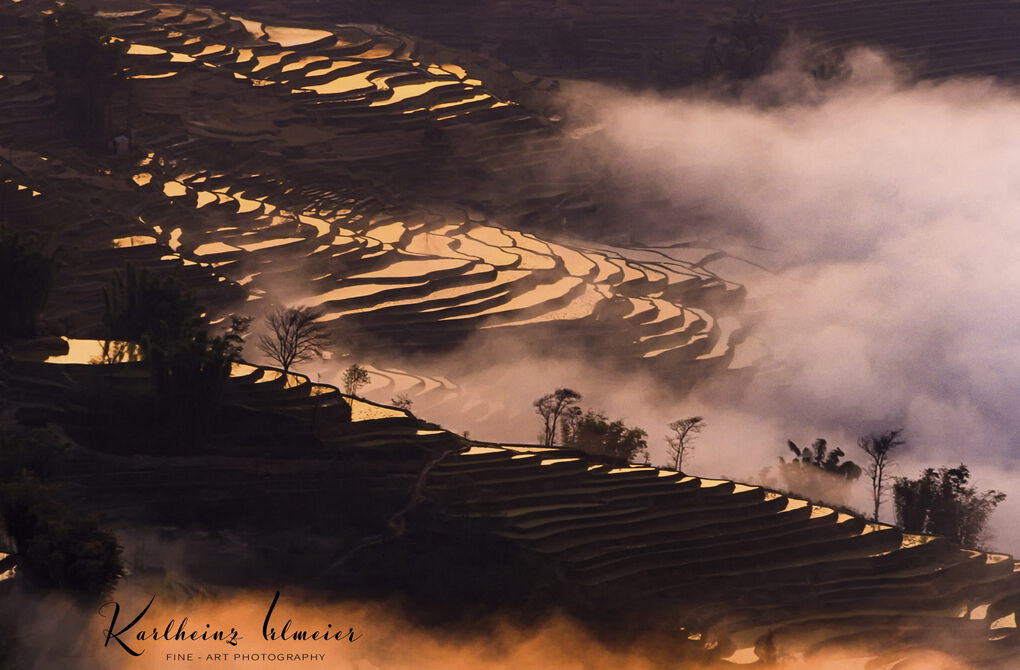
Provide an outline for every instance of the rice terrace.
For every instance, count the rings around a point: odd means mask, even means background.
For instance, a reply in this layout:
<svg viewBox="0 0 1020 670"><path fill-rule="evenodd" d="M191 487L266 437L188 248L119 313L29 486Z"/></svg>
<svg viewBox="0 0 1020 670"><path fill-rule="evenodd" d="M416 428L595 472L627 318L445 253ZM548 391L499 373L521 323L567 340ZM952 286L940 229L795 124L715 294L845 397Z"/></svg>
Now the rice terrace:
<svg viewBox="0 0 1020 670"><path fill-rule="evenodd" d="M22 670L277 667L383 670L447 668L876 670L1020 668L1020 528L1017 322L1020 138L1020 4L1011 1L809 0L477 0L210 0L182 5L141 0L0 0L0 613L0 667Z"/></svg>

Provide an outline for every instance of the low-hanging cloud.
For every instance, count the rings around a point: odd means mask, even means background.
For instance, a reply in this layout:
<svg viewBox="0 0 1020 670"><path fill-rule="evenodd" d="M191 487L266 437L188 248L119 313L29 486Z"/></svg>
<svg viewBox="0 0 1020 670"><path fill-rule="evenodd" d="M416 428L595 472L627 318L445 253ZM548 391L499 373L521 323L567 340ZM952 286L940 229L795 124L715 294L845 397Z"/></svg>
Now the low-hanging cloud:
<svg viewBox="0 0 1020 670"><path fill-rule="evenodd" d="M676 240L699 238L741 250L767 249L772 277L748 287L755 305L765 307L755 333L769 345L783 372L759 379L737 399L716 397L726 409L786 425L792 431L809 427L847 436L903 426L911 444L902 473L913 474L916 465L966 462L1008 491L1009 472L1020 452L1020 419L1014 410L1020 395L1020 316L1015 304L1020 278L1020 90L984 78L916 82L875 50L848 53L849 76L837 83L817 84L798 67L788 67L750 85L739 101L695 93L672 96L627 93L587 84L566 89L566 100L587 112L580 148L599 159L622 194L639 188L691 215L667 221L645 217L646 233Z"/></svg>
<svg viewBox="0 0 1020 670"><path fill-rule="evenodd" d="M413 407L422 417L485 440L533 441L540 430L530 402L560 385L582 392L584 405L648 430L652 463L666 463L665 425L678 418L702 414L708 424L686 469L696 474L754 481L761 467L776 463L790 438L803 446L822 436L860 463L864 455L853 446L858 435L904 427L908 444L894 473L914 476L921 467L968 463L979 487L1000 489L1011 495L992 519L995 548L1020 549L1020 491L1015 488L1020 422L1013 414L1020 374L1020 323L1012 304L1020 278L1020 132L1020 90L985 79L912 80L904 67L869 49L847 55L848 78L819 84L803 71L793 50L783 68L747 86L739 100L694 90L675 95L637 94L590 84L565 86L568 130L584 160L568 152L569 164L590 166L606 175L603 192L610 220L637 237L718 247L769 268L748 283L749 297L742 319L771 350L775 365L748 383L701 384L685 397L658 378L612 366L613 357L583 352L565 341L560 351L540 351L525 342L478 336L451 356L391 363L425 374L447 375L470 393L436 405L423 399ZM870 509L863 481L853 489L851 505ZM323 381L337 381L346 360L322 369ZM387 402L394 393L384 389L374 399ZM889 504L881 518L893 519Z"/></svg>

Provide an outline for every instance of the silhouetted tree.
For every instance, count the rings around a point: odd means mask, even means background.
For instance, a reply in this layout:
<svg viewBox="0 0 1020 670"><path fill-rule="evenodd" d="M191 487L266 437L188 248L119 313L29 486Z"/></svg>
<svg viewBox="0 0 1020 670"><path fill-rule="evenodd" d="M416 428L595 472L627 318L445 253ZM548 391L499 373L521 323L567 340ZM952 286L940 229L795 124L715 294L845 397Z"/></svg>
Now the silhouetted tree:
<svg viewBox="0 0 1020 670"><path fill-rule="evenodd" d="M677 420L667 425L671 432L666 437L668 448L668 452L671 458L673 469L677 471L682 471L684 458L694 450L694 442L698 433L706 426L702 416L695 416Z"/></svg>
<svg viewBox="0 0 1020 670"><path fill-rule="evenodd" d="M561 435L561 445L566 443L573 428L580 419L584 415L584 411L578 406L574 405L570 405L563 410L559 419Z"/></svg>
<svg viewBox="0 0 1020 670"><path fill-rule="evenodd" d="M172 277L157 277L144 269L140 270L129 264L123 273L115 273L108 288L103 288L104 322L109 338L165 346L171 342L192 339L203 325L202 309L185 287Z"/></svg>
<svg viewBox="0 0 1020 670"><path fill-rule="evenodd" d="M370 376L366 369L355 363L348 367L345 371L343 377L344 392L348 395L355 396L361 388L370 382Z"/></svg>
<svg viewBox="0 0 1020 670"><path fill-rule="evenodd" d="M647 432L638 428L629 428L620 420L611 422L601 413L589 410L571 422L564 440L564 447L585 451L589 453L614 457L633 462L638 455L647 455Z"/></svg>
<svg viewBox="0 0 1020 670"><path fill-rule="evenodd" d="M287 372L293 364L310 360L321 353L328 341L326 327L317 321L323 314L322 310L303 306L294 308L277 308L266 317L266 322L270 330L270 334L260 336L258 346L261 351L275 361Z"/></svg>
<svg viewBox="0 0 1020 670"><path fill-rule="evenodd" d="M888 489L887 480L887 468L893 464L892 452L905 444L905 440L899 439L903 429L897 429L878 434L863 436L858 439L858 445L869 457L869 462L866 469L872 488L873 510L873 520L878 521L882 501L885 493Z"/></svg>
<svg viewBox="0 0 1020 670"><path fill-rule="evenodd" d="M853 461L841 461L845 453L839 448L829 450L826 439L817 438L813 444L802 449L793 442L788 440L787 447L795 455L789 462L780 456L779 474L785 483L785 488L810 498L829 501L836 504L844 504L849 484L858 479L862 473L861 468Z"/></svg>
<svg viewBox="0 0 1020 670"><path fill-rule="evenodd" d="M37 237L23 235L0 226L0 344L18 338L34 337L38 331L38 319L53 288L59 267L59 250L47 250Z"/></svg>
<svg viewBox="0 0 1020 670"><path fill-rule="evenodd" d="M52 432L5 427L0 430L0 514L7 537L13 542L19 574L28 584L48 589L59 589L83 601L92 601L109 590L122 573L120 549L114 537L98 528L92 520L80 516L60 500L54 487L45 482L59 470L68 448Z"/></svg>
<svg viewBox="0 0 1020 670"><path fill-rule="evenodd" d="M43 51L48 68L54 74L57 92L58 114L67 121L72 137L101 145L109 138L113 95L123 79L120 59L126 48L126 43L116 41L106 34L106 27L104 23L68 2L56 6L52 13L44 17Z"/></svg>
<svg viewBox="0 0 1020 670"><path fill-rule="evenodd" d="M851 460L840 462L845 453L839 447L828 451L827 442L824 438L817 438L811 446L801 449L792 441L788 441L787 445L789 450L796 455L788 464L781 456L779 461L788 466L810 466L844 478L848 480L855 480L860 477L862 472L860 467Z"/></svg>
<svg viewBox="0 0 1020 670"><path fill-rule="evenodd" d="M1006 498L1006 494L993 490L979 491L974 487L968 485L970 473L966 465L962 464L955 468L941 467L937 470L930 468L925 469L917 479L897 478L893 487L897 522L905 531L945 536L963 547L979 548L986 537L986 525L989 517L996 507Z"/></svg>
<svg viewBox="0 0 1020 670"><path fill-rule="evenodd" d="M240 361L244 335L250 323L250 319L234 317L228 330L221 335L211 336L206 329L199 330L190 338L150 343L147 352L162 412L169 419L186 418L186 425L197 430L184 432L185 436L199 434L219 408L233 364Z"/></svg>
<svg viewBox="0 0 1020 670"><path fill-rule="evenodd" d="M414 401L406 394L403 393L391 398L391 404L395 407L409 411Z"/></svg>
<svg viewBox="0 0 1020 670"><path fill-rule="evenodd" d="M157 277L128 265L126 272L115 274L110 289L104 289L104 319L110 339L139 341L143 358L147 363L156 396L156 414L161 419L160 438L181 446L198 437L219 409L233 363L239 361L244 335L250 325L250 318L233 316L227 330L219 335L211 335L203 317L203 309L180 283L169 277Z"/></svg>
<svg viewBox="0 0 1020 670"><path fill-rule="evenodd" d="M54 490L31 477L24 477L19 481L0 485L0 513L3 517L7 534L14 543L17 554L19 573L32 585L48 589L58 589L87 602L92 602L109 591L122 574L121 549L113 536L99 528L94 521L77 515L57 498Z"/></svg>
<svg viewBox="0 0 1020 670"><path fill-rule="evenodd" d="M569 388L560 388L536 400L532 403L543 420L543 431L539 438L542 444L553 447L556 437L558 424L562 415L576 405L583 396Z"/></svg>

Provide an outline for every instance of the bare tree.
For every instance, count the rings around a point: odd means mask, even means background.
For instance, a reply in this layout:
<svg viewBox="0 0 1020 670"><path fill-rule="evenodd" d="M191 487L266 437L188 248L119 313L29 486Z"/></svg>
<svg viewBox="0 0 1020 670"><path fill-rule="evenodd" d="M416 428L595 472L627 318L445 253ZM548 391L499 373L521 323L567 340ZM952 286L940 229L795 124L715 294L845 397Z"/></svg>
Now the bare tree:
<svg viewBox="0 0 1020 670"><path fill-rule="evenodd" d="M356 395L361 388L369 383L370 379L368 371L356 363L354 363L345 370L343 377L344 392L348 395Z"/></svg>
<svg viewBox="0 0 1020 670"><path fill-rule="evenodd" d="M562 414L581 400L582 396L577 392L567 388L560 388L551 393L546 395L534 401L536 412L543 418L543 433L538 437L545 446L554 446L558 423Z"/></svg>
<svg viewBox="0 0 1020 670"><path fill-rule="evenodd" d="M397 408L409 411L413 404L413 401L407 393L401 393L392 398L391 399L391 404Z"/></svg>
<svg viewBox="0 0 1020 670"><path fill-rule="evenodd" d="M867 453L870 459L866 472L871 482L874 507L873 514L874 521L878 521L882 501L885 493L889 488L887 484L887 469L893 462L891 453L906 442L900 438L903 429L897 429L878 434L863 436L858 439L858 446Z"/></svg>
<svg viewBox="0 0 1020 670"><path fill-rule="evenodd" d="M326 327L316 320L323 315L322 310L309 307L286 308L278 307L265 318L271 334L259 336L258 349L275 361L287 372L293 364L309 360L321 353L328 341Z"/></svg>
<svg viewBox="0 0 1020 670"><path fill-rule="evenodd" d="M694 416L674 421L667 425L672 434L666 436L668 447L668 452L672 461L673 469L679 472L682 471L684 458L694 451L694 442L697 436L705 427L704 418L700 416Z"/></svg>

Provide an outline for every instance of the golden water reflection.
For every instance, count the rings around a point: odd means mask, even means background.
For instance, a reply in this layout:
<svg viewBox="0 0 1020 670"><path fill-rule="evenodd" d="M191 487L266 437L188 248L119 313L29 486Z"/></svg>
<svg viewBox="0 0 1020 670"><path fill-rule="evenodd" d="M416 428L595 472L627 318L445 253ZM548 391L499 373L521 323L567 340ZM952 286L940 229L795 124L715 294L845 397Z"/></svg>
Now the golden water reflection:
<svg viewBox="0 0 1020 670"><path fill-rule="evenodd" d="M67 353L48 356L42 362L56 364L83 364L94 365L116 363L136 362L142 360L142 351L140 345L132 342L111 340L78 339L62 337L69 347Z"/></svg>

